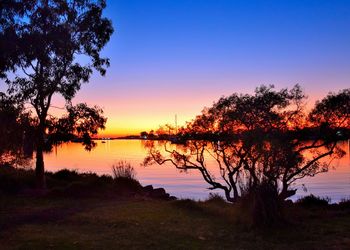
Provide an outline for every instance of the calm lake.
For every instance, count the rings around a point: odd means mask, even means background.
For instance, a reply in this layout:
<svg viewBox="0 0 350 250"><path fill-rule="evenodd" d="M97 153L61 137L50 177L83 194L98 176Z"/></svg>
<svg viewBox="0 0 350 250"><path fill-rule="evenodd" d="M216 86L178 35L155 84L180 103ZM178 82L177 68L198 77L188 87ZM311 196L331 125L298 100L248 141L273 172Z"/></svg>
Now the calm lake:
<svg viewBox="0 0 350 250"><path fill-rule="evenodd" d="M156 165L145 167L141 165L147 152L143 145L141 140L110 140L105 143L96 140L97 146L91 152L85 151L81 144L77 143L68 143L57 147L52 152L45 155L45 166L48 171L57 171L64 168L77 170L80 172L94 172L100 175L112 173L111 169L113 164L119 161L126 161L131 163L135 168L138 180L144 185L152 184L155 187L163 187L169 193L180 198L204 199L208 197L209 193L214 191L207 190L208 186L202 178L199 172L195 171L181 172L170 165L164 165L160 166ZM316 176L303 179L295 184L298 189L297 195L293 197L294 200L300 197L311 193L318 196L326 196L331 198L332 202L337 202L344 198L350 198L350 167L349 142L343 142L339 145L348 153L342 159L332 161L329 172L320 174ZM211 166L209 161L209 167L215 173L216 167L214 163Z"/></svg>

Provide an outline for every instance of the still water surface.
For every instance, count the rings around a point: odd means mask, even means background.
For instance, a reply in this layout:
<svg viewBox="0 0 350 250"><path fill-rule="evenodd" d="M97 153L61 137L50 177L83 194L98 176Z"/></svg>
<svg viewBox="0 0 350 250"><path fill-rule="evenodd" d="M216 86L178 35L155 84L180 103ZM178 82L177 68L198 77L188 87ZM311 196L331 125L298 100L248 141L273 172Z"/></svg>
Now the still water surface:
<svg viewBox="0 0 350 250"><path fill-rule="evenodd" d="M196 171L181 172L170 165L164 165L160 166L156 165L145 167L140 165L145 157L147 152L143 145L141 140L111 140L104 143L97 141L97 147L90 152L86 151L79 143L68 143L60 146L45 155L45 161L46 169L50 171L57 171L64 168L77 170L80 172L94 172L100 175L112 173L111 168L113 164L119 161L126 161L131 163L135 168L138 180L144 185L152 184L155 187L163 187L172 195L182 198L204 199L208 197L209 193L214 191L207 190L208 186L202 178L200 173ZM341 147L347 152L346 156L339 160L332 161L332 167L327 173L323 173L311 178L305 178L296 183L298 190L297 194L293 198L294 200L300 197L311 193L318 196L326 196L331 198L332 202L337 202L344 198L350 198L350 167L349 142L342 142ZM209 167L215 173L216 168L215 164L211 165L209 161Z"/></svg>

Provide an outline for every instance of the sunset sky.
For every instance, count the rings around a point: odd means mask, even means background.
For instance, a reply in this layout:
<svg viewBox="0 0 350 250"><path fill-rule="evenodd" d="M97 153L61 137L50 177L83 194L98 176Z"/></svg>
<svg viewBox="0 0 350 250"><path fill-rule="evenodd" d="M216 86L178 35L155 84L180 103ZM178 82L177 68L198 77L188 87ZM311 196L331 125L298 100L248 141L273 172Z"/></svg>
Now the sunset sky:
<svg viewBox="0 0 350 250"><path fill-rule="evenodd" d="M234 92L252 93L255 87L261 84L274 84L277 88L290 87L297 83L301 84L308 95L310 104L330 92L350 87L350 1L317 0L293 1L201 0L109 0L104 14L112 19L115 32L102 53L110 58L111 64L105 77L94 75L89 84L84 85L73 102L83 101L103 107L108 118L107 128L102 134L103 136L136 134L144 130L157 129L161 124L173 123L176 113L180 125L198 115L204 106L209 106L222 95L228 95Z"/></svg>

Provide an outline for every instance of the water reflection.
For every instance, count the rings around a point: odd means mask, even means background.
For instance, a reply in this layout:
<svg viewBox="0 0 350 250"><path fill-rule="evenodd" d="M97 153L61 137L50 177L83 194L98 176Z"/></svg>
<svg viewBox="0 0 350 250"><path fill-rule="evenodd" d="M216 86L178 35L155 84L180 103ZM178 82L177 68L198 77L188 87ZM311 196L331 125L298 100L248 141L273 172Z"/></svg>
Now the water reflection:
<svg viewBox="0 0 350 250"><path fill-rule="evenodd" d="M156 187L164 187L171 194L179 197L188 198L202 199L206 198L211 191L207 190L208 186L203 180L202 176L196 171L190 171L183 173L169 165L144 167L140 165L143 161L147 153L140 140L112 140L105 143L98 141L95 149L90 152L86 151L77 143L70 143L62 145L52 152L45 155L45 159L46 169L50 171L56 171L63 168L75 169L81 172L91 171L100 174L111 174L111 168L112 164L118 161L123 160L130 162L136 169L138 179L144 185L152 184ZM341 146L348 154L341 159L333 161L329 172L321 174L311 178L306 178L296 183L298 190L297 195L292 198L294 199L310 193L321 196L327 196L331 197L332 201L336 202L343 198L350 198L350 158L349 154L350 148L349 142L341 142ZM307 189L307 192L303 191L301 186L303 183ZM216 168L214 164L212 169Z"/></svg>
<svg viewBox="0 0 350 250"><path fill-rule="evenodd" d="M298 187L298 191L296 196L294 199L311 193L315 195L322 196L327 196L331 198L332 202L337 202L344 198L350 198L350 140L348 141L339 142L341 147L347 154L346 156L340 159L333 161L330 168L328 172L320 174L314 177L309 177L299 181L296 185ZM308 192L303 191L302 187L303 183L304 184Z"/></svg>

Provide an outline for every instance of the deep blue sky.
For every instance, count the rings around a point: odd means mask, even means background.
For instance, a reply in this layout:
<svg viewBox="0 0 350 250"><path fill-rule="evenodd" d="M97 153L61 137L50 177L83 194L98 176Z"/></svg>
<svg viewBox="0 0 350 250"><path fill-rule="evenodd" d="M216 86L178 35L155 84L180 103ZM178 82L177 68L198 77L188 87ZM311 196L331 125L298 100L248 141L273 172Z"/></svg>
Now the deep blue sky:
<svg viewBox="0 0 350 250"><path fill-rule="evenodd" d="M147 1L125 0L107 1L106 15L112 19L116 31L104 52L111 58L111 66L105 78L95 77L80 96L103 105L110 117L109 130L119 131L156 127L160 124L173 121L174 113L178 114L180 122L189 119L222 95L228 95L234 92L252 92L259 84L274 84L278 87L289 87L297 83L301 84L309 96L310 103L331 91L336 91L350 86L350 1L328 0L259 1L211 0L151 0ZM98 84L103 88L95 88Z"/></svg>
<svg viewBox="0 0 350 250"><path fill-rule="evenodd" d="M311 79L321 79L317 83L325 89L329 83L333 87L345 87L350 71L350 1L296 1L253 1L193 0L151 1L116 0L108 2L106 14L112 18L116 31L111 41L105 51L112 60L111 74L119 79L123 76L133 83L126 85L115 83L121 88L170 87L173 81L185 80L184 86L212 88L213 82L201 80L217 79L215 89L229 89L233 86L245 85L248 89L262 83L271 83L283 85L298 83L306 85L311 84Z"/></svg>

